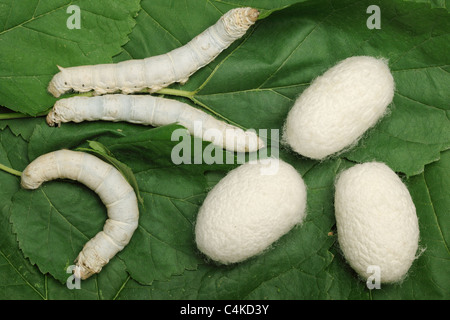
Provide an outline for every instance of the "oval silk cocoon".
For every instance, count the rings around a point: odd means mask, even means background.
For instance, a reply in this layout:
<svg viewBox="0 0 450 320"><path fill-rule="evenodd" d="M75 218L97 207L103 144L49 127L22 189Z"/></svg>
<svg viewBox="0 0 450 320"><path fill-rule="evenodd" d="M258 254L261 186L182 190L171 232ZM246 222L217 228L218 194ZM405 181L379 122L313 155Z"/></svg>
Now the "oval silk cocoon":
<svg viewBox="0 0 450 320"><path fill-rule="evenodd" d="M415 206L408 190L396 173L383 163L375 162L370 162L353 166L340 174L337 180L335 188L335 209L338 239L339 244L346 259L351 266L362 278L366 279L373 274L368 266L379 266L381 283L391 283L401 281L404 277L415 259L419 240L419 229Z"/></svg>
<svg viewBox="0 0 450 320"><path fill-rule="evenodd" d="M392 101L394 94L394 81L386 61L367 56L356 56L345 59L314 80L308 88L301 94L288 114L283 133L283 141L299 154L314 159L323 159L355 144L364 133L375 124L385 114L387 107Z"/></svg>
<svg viewBox="0 0 450 320"><path fill-rule="evenodd" d="M195 235L198 249L214 261L226 264L240 262L262 252L296 225L301 223L305 217L306 201L306 187L300 174L290 165L280 160L272 158L246 163L231 171L209 192L199 211L195 228ZM277 170L266 170L270 167Z"/></svg>

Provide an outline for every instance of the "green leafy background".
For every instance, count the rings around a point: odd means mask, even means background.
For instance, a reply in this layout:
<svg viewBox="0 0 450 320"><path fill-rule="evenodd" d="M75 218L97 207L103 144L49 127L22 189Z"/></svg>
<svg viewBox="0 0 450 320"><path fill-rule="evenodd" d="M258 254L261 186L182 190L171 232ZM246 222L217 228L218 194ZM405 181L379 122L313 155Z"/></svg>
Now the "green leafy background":
<svg viewBox="0 0 450 320"><path fill-rule="evenodd" d="M100 231L106 218L106 210L96 195L84 186L70 181L51 181L34 191L20 189L20 178L0 170L0 299L429 299L450 299L449 253L450 163L450 18L448 0L379 0L239 1L197 0L170 2L159 0L74 1L0 0L0 106L0 164L20 171L39 155L62 148L75 149L99 145L127 169L141 196L139 226L129 244L99 274L81 283L81 289L67 289L66 281L70 274L66 272L86 241ZM352 55L369 55L387 58L396 82L396 93L388 115L366 133L353 149L321 162L306 159L281 146L280 157L294 166L303 177L308 187L307 217L304 223L284 236L261 255L235 265L221 266L207 260L196 248L193 231L197 212L208 192L227 172L240 164L172 164L170 151L179 142L171 141L171 133L180 126L173 125L157 128L121 123L95 122L63 125L59 128L49 128L41 116L57 101L46 92L47 85L59 65L64 66L115 62L165 53L184 44L211 25L230 8L246 5L260 9L261 17L244 37L233 44L214 61L197 72L184 86L173 85L165 96L183 101L243 128L280 129L297 96L319 75L339 61ZM343 259L337 240L333 205L334 179L339 172L357 163L373 160L385 162L400 175L410 190L419 218L422 251L402 283L369 290ZM71 3L81 7L81 29L66 29L67 8ZM381 29L368 30L366 7L374 4L381 8Z"/></svg>

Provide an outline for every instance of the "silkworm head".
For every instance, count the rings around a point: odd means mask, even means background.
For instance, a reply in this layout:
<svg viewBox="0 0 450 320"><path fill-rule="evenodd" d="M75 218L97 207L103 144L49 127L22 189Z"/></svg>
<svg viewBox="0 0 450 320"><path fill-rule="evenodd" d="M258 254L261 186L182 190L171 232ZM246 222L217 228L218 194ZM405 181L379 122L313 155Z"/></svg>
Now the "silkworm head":
<svg viewBox="0 0 450 320"><path fill-rule="evenodd" d="M28 167L22 172L21 179L21 185L24 189L28 189L33 190L39 188L43 181L42 179L37 179L34 177L39 176L39 170L41 169L34 167Z"/></svg>
<svg viewBox="0 0 450 320"><path fill-rule="evenodd" d="M254 22L258 19L259 15L259 11L257 9L251 8L247 10L247 14L246 15L249 21Z"/></svg>
<svg viewBox="0 0 450 320"><path fill-rule="evenodd" d="M47 170L45 170L45 166L51 167L55 160L54 154L45 156L41 156L35 159L32 164L28 165L23 171L21 177L21 186L25 189L33 190L39 188L46 179Z"/></svg>
<svg viewBox="0 0 450 320"><path fill-rule="evenodd" d="M73 112L71 108L67 108L67 103L68 99L62 99L58 101L57 101L54 106L52 110L47 114L46 120L47 124L52 127L56 125L60 126L60 123L64 120L61 116L59 111L60 109L64 109L64 114L68 116L69 117L71 117Z"/></svg>
<svg viewBox="0 0 450 320"><path fill-rule="evenodd" d="M66 91L70 90L70 88L67 84L66 80L65 69L59 66L58 65L58 69L61 71L55 75L54 76L49 84L48 89L48 90L53 96L58 97L65 93Z"/></svg>
<svg viewBox="0 0 450 320"><path fill-rule="evenodd" d="M228 12L224 15L222 17L225 26L229 34L236 36L242 36L247 31L249 27L255 23L259 15L259 10L247 7L245 8L239 8L233 9Z"/></svg>
<svg viewBox="0 0 450 320"><path fill-rule="evenodd" d="M60 124L57 119L57 117L53 109L47 114L46 120L47 124L51 127L55 127L53 126L57 125L59 126Z"/></svg>
<svg viewBox="0 0 450 320"><path fill-rule="evenodd" d="M84 256L81 252L80 254L75 261L76 262L76 266L73 272L75 277L81 279L81 280L85 280L89 278L96 273L96 272L90 269L85 263L84 258Z"/></svg>

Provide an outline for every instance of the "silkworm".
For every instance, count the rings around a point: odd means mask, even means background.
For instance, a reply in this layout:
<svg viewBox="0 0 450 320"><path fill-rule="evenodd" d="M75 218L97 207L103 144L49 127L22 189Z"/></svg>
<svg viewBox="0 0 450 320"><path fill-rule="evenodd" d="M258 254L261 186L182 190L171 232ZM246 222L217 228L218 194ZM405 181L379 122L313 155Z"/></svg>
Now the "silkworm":
<svg viewBox="0 0 450 320"><path fill-rule="evenodd" d="M339 174L335 187L335 210L338 240L341 249L346 259L360 277L366 280L372 275L370 267L375 266L379 268L380 282L385 283L399 282L404 278L416 257L419 238L419 228L415 205L407 188L393 170L383 163L379 162L369 162L356 165Z"/></svg>
<svg viewBox="0 0 450 320"><path fill-rule="evenodd" d="M112 93L120 91L126 95L149 88L150 92L154 92L173 83L177 82L184 84L192 74L215 59L220 53L245 34L249 27L255 23L259 14L258 10L250 8L236 8L227 12L213 25L198 35L185 45L164 54L143 59L137 59L120 62L116 64L103 64L71 67L67 68L58 67L60 72L55 75L49 84L48 91L57 97L72 89L79 92L85 92L93 90L98 94Z"/></svg>
<svg viewBox="0 0 450 320"><path fill-rule="evenodd" d="M198 249L211 259L222 264L238 263L257 255L261 253L295 226L301 224L306 214L306 205L307 193L306 186L300 174L289 164L280 159L268 158L263 161L252 161L244 164L231 171L209 192L200 209L196 220L195 231L195 238ZM266 172L267 167L277 167L277 169Z"/></svg>
<svg viewBox="0 0 450 320"><path fill-rule="evenodd" d="M86 243L76 259L75 276L81 279L87 279L92 275L100 272L104 265L128 244L134 232L138 225L139 213L137 198L133 189L118 170L111 165L88 153L68 150L63 149L45 154L37 158L26 167L21 176L21 186L26 189L37 189L43 182L58 179L69 179L78 181L96 192L107 209L108 218L105 223L103 230Z"/></svg>
<svg viewBox="0 0 450 320"><path fill-rule="evenodd" d="M51 126L58 125L63 122L76 122L101 120L108 121L123 121L145 125L160 126L177 123L187 128L191 135L207 141L211 141L216 145L228 150L240 152L250 152L255 151L264 146L264 142L258 137L256 133L250 130L245 131L237 127L221 121L206 113L185 103L170 99L148 95L133 95L114 94L109 95L90 97L73 97L58 100L47 116L47 123ZM220 135L212 135L209 129L215 129Z"/></svg>
<svg viewBox="0 0 450 320"><path fill-rule="evenodd" d="M386 113L387 106L391 103L394 95L394 79L385 60L367 56L355 56L344 60L328 70L321 76L315 79L312 83L300 96L295 102L287 117L283 134L283 142L290 146L292 150L304 156L314 159L323 159L333 154L350 149L367 130L376 124L381 117Z"/></svg>

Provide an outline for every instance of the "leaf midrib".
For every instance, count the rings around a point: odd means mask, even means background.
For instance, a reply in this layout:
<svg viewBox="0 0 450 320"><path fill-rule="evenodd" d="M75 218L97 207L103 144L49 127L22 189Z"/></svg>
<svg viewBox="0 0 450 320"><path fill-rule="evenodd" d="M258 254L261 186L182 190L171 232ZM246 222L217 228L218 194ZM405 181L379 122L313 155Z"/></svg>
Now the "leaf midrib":
<svg viewBox="0 0 450 320"><path fill-rule="evenodd" d="M25 278L14 265L10 259L9 260L7 256L0 248L0 254L8 264L14 271L14 272L18 274L19 276L27 286L28 286L40 296L43 300L47 300L47 298L42 294ZM42 275L45 277L46 277L46 275Z"/></svg>
<svg viewBox="0 0 450 320"><path fill-rule="evenodd" d="M446 250L449 256L450 256L450 252L448 243L447 243L442 231L442 229L439 223L438 214L436 214L436 210L434 206L433 199L433 198L430 192L429 184L427 181L426 175L424 172L423 177L423 178L427 192L428 197L429 197L431 208L433 212L434 217L436 224L436 226L442 239L442 243L443 243Z"/></svg>
<svg viewBox="0 0 450 320"><path fill-rule="evenodd" d="M44 16L52 13L63 8L64 7L72 4L72 0L69 4L66 4L50 11L43 13L37 16L34 16L35 13L39 4L39 1L36 6L32 17L31 18L20 23L7 29L6 30L6 26L10 16L10 13L6 19L5 23L4 30L0 32L0 36L5 33L9 32L17 28L33 21Z"/></svg>

